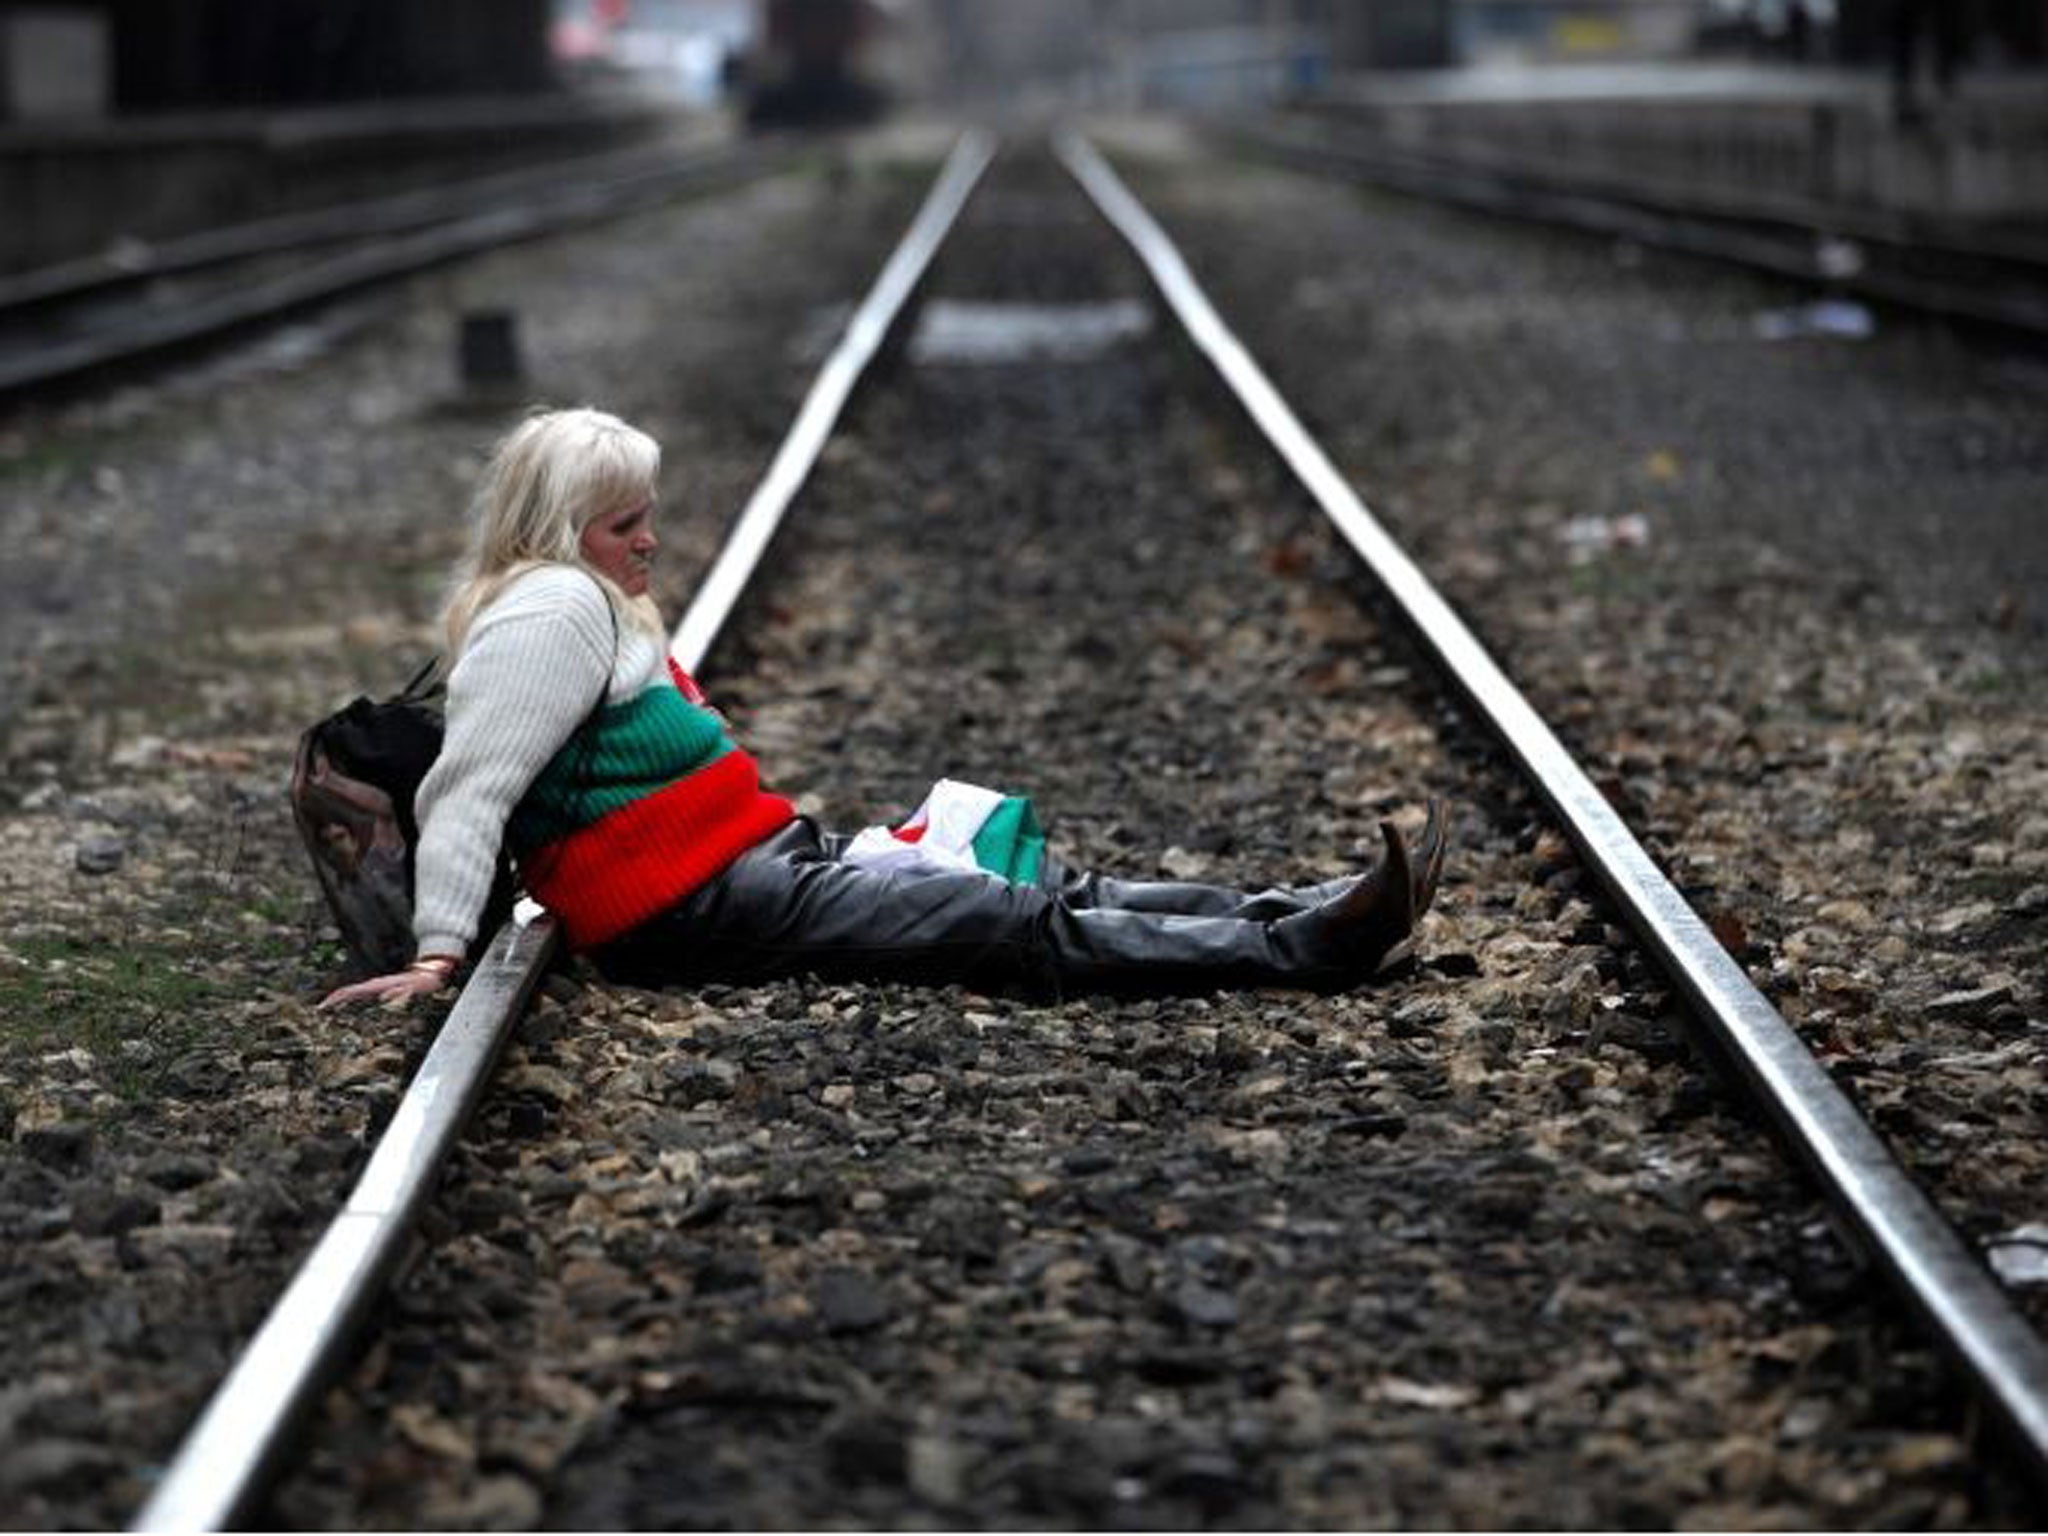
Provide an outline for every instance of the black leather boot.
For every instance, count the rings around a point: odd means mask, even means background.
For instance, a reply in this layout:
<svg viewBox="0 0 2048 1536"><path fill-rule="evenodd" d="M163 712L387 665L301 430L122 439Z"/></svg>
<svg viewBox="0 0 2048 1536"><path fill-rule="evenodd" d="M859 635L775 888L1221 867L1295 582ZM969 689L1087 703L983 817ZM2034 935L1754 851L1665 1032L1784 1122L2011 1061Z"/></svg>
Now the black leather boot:
<svg viewBox="0 0 2048 1536"><path fill-rule="evenodd" d="M1404 839L1391 820L1379 823L1385 849L1383 860L1347 891L1311 911L1273 923L1275 941L1303 966L1347 971L1355 977L1365 977L1403 957L1419 916L1417 899L1424 894ZM1432 826L1441 821L1433 813Z"/></svg>

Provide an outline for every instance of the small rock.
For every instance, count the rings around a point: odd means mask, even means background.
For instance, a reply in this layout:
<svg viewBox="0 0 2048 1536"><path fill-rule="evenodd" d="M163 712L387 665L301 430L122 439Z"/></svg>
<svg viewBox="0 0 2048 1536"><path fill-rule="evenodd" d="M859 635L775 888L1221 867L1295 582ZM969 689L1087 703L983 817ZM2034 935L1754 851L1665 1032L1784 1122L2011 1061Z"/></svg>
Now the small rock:
<svg viewBox="0 0 2048 1536"><path fill-rule="evenodd" d="M1777 1463L1776 1453L1768 1443L1752 1435L1736 1435L1714 1449L1706 1462L1718 1485L1730 1496L1746 1499L1753 1498L1772 1476Z"/></svg>
<svg viewBox="0 0 2048 1536"><path fill-rule="evenodd" d="M763 1271L760 1261L752 1252L714 1252L697 1270L693 1281L697 1294L713 1294L748 1289L760 1285Z"/></svg>
<svg viewBox="0 0 2048 1536"><path fill-rule="evenodd" d="M141 1165L139 1171L142 1178L159 1188L171 1192L183 1191L207 1182L216 1177L217 1167L213 1160L195 1153L165 1152L151 1157Z"/></svg>
<svg viewBox="0 0 2048 1536"><path fill-rule="evenodd" d="M1101 1266L1109 1280L1128 1295L1140 1294L1147 1288L1150 1272L1147 1250L1136 1241L1117 1233L1102 1233L1097 1239Z"/></svg>
<svg viewBox="0 0 2048 1536"><path fill-rule="evenodd" d="M926 1501L944 1507L960 1505L966 1492L967 1457L965 1449L955 1441L935 1435L919 1434L910 1439L907 1456L907 1478L911 1490Z"/></svg>
<svg viewBox="0 0 2048 1536"><path fill-rule="evenodd" d="M120 1469L119 1459L109 1450L96 1444L71 1439L49 1438L27 1441L0 1454L0 1486L49 1494L59 1494L83 1491L97 1485Z"/></svg>
<svg viewBox="0 0 2048 1536"><path fill-rule="evenodd" d="M63 798L64 792L59 784L52 782L37 786L23 795L19 803L19 808L24 811L37 812L49 809Z"/></svg>
<svg viewBox="0 0 2048 1536"><path fill-rule="evenodd" d="M572 1102L577 1098L577 1088L563 1072L544 1064L528 1062L520 1064L504 1075L501 1086L510 1093L527 1095L555 1109Z"/></svg>
<svg viewBox="0 0 2048 1536"><path fill-rule="evenodd" d="M1160 1484L1160 1491L1169 1497L1189 1499L1201 1505L1212 1516L1243 1499L1250 1490L1243 1470L1233 1458L1219 1453L1194 1453L1181 1460Z"/></svg>
<svg viewBox="0 0 2048 1536"><path fill-rule="evenodd" d="M1648 1019L1619 1011L1596 1022L1588 1042L1594 1048L1610 1042L1624 1049L1635 1052L1652 1064L1663 1064L1683 1059L1687 1053L1686 1039L1682 1027L1674 1021L1666 1019Z"/></svg>
<svg viewBox="0 0 2048 1536"><path fill-rule="evenodd" d="M1433 1033L1441 1015L1441 1006L1432 999L1423 998L1407 1003L1398 1008L1386 1023L1386 1032L1391 1038L1406 1039L1427 1037Z"/></svg>
<svg viewBox="0 0 2048 1536"><path fill-rule="evenodd" d="M1876 919L1870 908L1863 902L1845 899L1838 899L1823 904L1815 914L1820 920L1853 932L1867 932L1876 926Z"/></svg>
<svg viewBox="0 0 2048 1536"><path fill-rule="evenodd" d="M68 1172L81 1172L89 1165L92 1157L92 1133L89 1126L76 1122L59 1122L55 1124L25 1132L19 1139L23 1152L34 1161L52 1169Z"/></svg>
<svg viewBox="0 0 2048 1536"><path fill-rule="evenodd" d="M462 1227L470 1231L485 1231L503 1222L517 1222L526 1215L526 1205L518 1191L500 1184L481 1183L465 1187L449 1201Z"/></svg>
<svg viewBox="0 0 2048 1536"><path fill-rule="evenodd" d="M1117 1165L1117 1154L1110 1149L1098 1147L1085 1147L1066 1155L1061 1162L1062 1171L1071 1176L1083 1177L1109 1170Z"/></svg>
<svg viewBox="0 0 2048 1536"><path fill-rule="evenodd" d="M1222 1328L1234 1327L1240 1317L1236 1298L1227 1292L1190 1280L1178 1287L1173 1296L1174 1309L1187 1324L1199 1327Z"/></svg>
<svg viewBox="0 0 2048 1536"><path fill-rule="evenodd" d="M145 734L123 743L111 752L108 759L110 766L123 769L151 768L163 760L167 744L163 737Z"/></svg>
<svg viewBox="0 0 2048 1536"><path fill-rule="evenodd" d="M1221 1352L1207 1348L1154 1348L1141 1351L1134 1360L1134 1368L1142 1379L1158 1385L1184 1386L1217 1380L1229 1373L1231 1366Z"/></svg>
<svg viewBox="0 0 2048 1536"><path fill-rule="evenodd" d="M74 858L75 866L79 873L95 876L108 874L118 870L124 861L128 848L126 839L118 833L102 832L89 834L81 839L76 848Z"/></svg>
<svg viewBox="0 0 2048 1536"><path fill-rule="evenodd" d="M1350 1116L1333 1122L1329 1128L1331 1134L1390 1139L1398 1138L1408 1128L1405 1115L1388 1111L1379 1111Z"/></svg>
<svg viewBox="0 0 2048 1536"><path fill-rule="evenodd" d="M1541 884L1561 872L1577 867L1577 855L1569 841L1557 832L1545 829L1539 836L1531 854L1533 880Z"/></svg>
<svg viewBox="0 0 2048 1536"><path fill-rule="evenodd" d="M477 1453L475 1442L468 1429L445 1418L428 1405L408 1403L395 1406L391 1412L391 1422L402 1438L417 1450L462 1466L474 1465Z"/></svg>
<svg viewBox="0 0 2048 1536"><path fill-rule="evenodd" d="M551 998L545 997L519 1021L514 1035L519 1044L530 1049L538 1049L557 1044L571 1031L573 1021L570 1013Z"/></svg>
<svg viewBox="0 0 2048 1536"><path fill-rule="evenodd" d="M827 1451L834 1473L848 1482L902 1483L908 1472L909 1442L901 1426L885 1418L858 1417L835 1426L827 1435Z"/></svg>
<svg viewBox="0 0 2048 1536"><path fill-rule="evenodd" d="M936 1076L925 1072L917 1072L895 1079L895 1085L901 1092L914 1097L925 1097L936 1091L939 1085Z"/></svg>
<svg viewBox="0 0 2048 1536"><path fill-rule="evenodd" d="M582 983L566 973L554 971L543 981L541 989L547 997L559 1003L571 1006L579 1005L586 990Z"/></svg>
<svg viewBox="0 0 2048 1536"><path fill-rule="evenodd" d="M1968 1452L1962 1443L1952 1436L1941 1434L1911 1434L1888 1446L1883 1455L1883 1465L1888 1472L1899 1477L1917 1477L1964 1466L1968 1459Z"/></svg>
<svg viewBox="0 0 2048 1536"><path fill-rule="evenodd" d="M292 1164L296 1172L313 1174L346 1168L354 1161L360 1144L355 1138L343 1136L314 1136L301 1141L292 1152Z"/></svg>
<svg viewBox="0 0 2048 1536"><path fill-rule="evenodd" d="M721 1057L671 1062L663 1070L668 1083L667 1096L672 1100L691 1106L710 1101L730 1099L734 1094L740 1075L740 1068L734 1063Z"/></svg>
<svg viewBox="0 0 2048 1536"><path fill-rule="evenodd" d="M2009 1286L2028 1286L2048 1284L2048 1223L2030 1223L2014 1229L1990 1240L1986 1254L1987 1262L2000 1281Z"/></svg>
<svg viewBox="0 0 2048 1536"><path fill-rule="evenodd" d="M1794 1403L1780 1422L1779 1433L1781 1438L1788 1441L1810 1441L1824 1430L1832 1417L1832 1411L1826 1402L1817 1398L1803 1398Z"/></svg>
<svg viewBox="0 0 2048 1536"><path fill-rule="evenodd" d="M1837 967L1817 966L1810 971L1808 978L1811 988L1835 1007L1854 1016L1865 1012L1875 1003L1876 991L1872 984L1862 977Z"/></svg>
<svg viewBox="0 0 2048 1536"><path fill-rule="evenodd" d="M190 1099L218 1098L227 1095L235 1086L235 1070L219 1051L196 1050L182 1054L169 1063L164 1071L163 1085L166 1091L175 1096Z"/></svg>
<svg viewBox="0 0 2048 1536"><path fill-rule="evenodd" d="M144 1227L157 1225L162 1211L157 1201L136 1192L95 1188L79 1192L73 1199L73 1226L83 1235L90 1237L113 1237Z"/></svg>
<svg viewBox="0 0 2048 1536"><path fill-rule="evenodd" d="M2007 909L2010 915L2022 917L2048 915L2048 884L2036 884L2026 888L2013 898Z"/></svg>
<svg viewBox="0 0 2048 1536"><path fill-rule="evenodd" d="M1928 924L1929 931L1939 936L1948 937L1988 921L1997 915L1997 908L1988 902L1980 901L1967 903L1946 909Z"/></svg>
<svg viewBox="0 0 2048 1536"><path fill-rule="evenodd" d="M1979 1021L1986 1020L1994 1009L2013 1002L2014 996L2013 988L2008 982L1947 993L1931 1001L1925 1009L1931 1018Z"/></svg>
<svg viewBox="0 0 2048 1536"><path fill-rule="evenodd" d="M827 1332L835 1334L865 1332L882 1326L891 1316L892 1308L888 1297L872 1279L858 1271L841 1266L825 1271L813 1287L811 1297L814 1312Z"/></svg>
<svg viewBox="0 0 2048 1536"><path fill-rule="evenodd" d="M72 1227L72 1207L61 1203L46 1207L31 1207L0 1203L0 1235L13 1242L40 1242L59 1236Z"/></svg>
<svg viewBox="0 0 2048 1536"><path fill-rule="evenodd" d="M526 1531L539 1529L543 1511L542 1501L534 1486L523 1478L509 1474L498 1474L480 1478L459 1502L458 1517L453 1523L463 1530Z"/></svg>
<svg viewBox="0 0 2048 1536"><path fill-rule="evenodd" d="M514 1139L534 1140L546 1133L549 1123L548 1110L542 1103L530 1098L514 1100L506 1109L507 1131Z"/></svg>
<svg viewBox="0 0 2048 1536"><path fill-rule="evenodd" d="M837 1110L843 1110L851 1106L855 1098L855 1086L849 1083L834 1083L823 1088L820 1094L820 1101L825 1107Z"/></svg>
<svg viewBox="0 0 2048 1536"><path fill-rule="evenodd" d="M174 1260L192 1269L208 1269L224 1263L237 1237L237 1228L227 1225L178 1224L137 1228L130 1239L147 1264Z"/></svg>

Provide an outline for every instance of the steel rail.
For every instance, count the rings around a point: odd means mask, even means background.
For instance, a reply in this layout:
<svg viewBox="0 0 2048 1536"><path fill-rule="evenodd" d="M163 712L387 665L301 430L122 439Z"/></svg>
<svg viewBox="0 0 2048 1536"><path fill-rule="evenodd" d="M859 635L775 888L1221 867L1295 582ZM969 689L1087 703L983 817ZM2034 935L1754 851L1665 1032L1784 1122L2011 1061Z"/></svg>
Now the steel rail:
<svg viewBox="0 0 2048 1536"><path fill-rule="evenodd" d="M552 192L675 171L720 159L720 149L694 143L571 156L519 170L472 177L339 204L291 211L138 244L132 254L96 253L0 277L0 318L256 256L267 256L374 235L391 235L446 222L459 214L478 212L521 198L545 197Z"/></svg>
<svg viewBox="0 0 2048 1536"><path fill-rule="evenodd" d="M1207 124L1226 135L1310 153L1324 151L1367 168L1418 177L1468 172L1510 188L1562 193L1590 192L1598 197L1743 225L1770 226L1813 237L1831 237L1985 260L2001 260L2037 268L2048 259L2048 244L2039 236L1991 222L1827 202L1804 194L1755 187L1745 193L1677 180L1666 174L1575 167L1561 170L1477 145L1440 151L1373 141L1370 131L1354 132L1341 114L1282 110L1250 119L1210 118ZM1319 124L1335 132L1317 132Z"/></svg>
<svg viewBox="0 0 2048 1536"><path fill-rule="evenodd" d="M1656 202L1654 189L1574 185L1558 177L1540 177L1498 165L1362 148L1258 124L1210 124L1211 133L1231 144L1278 160L1344 175L1399 192L1490 214L1557 226L1737 265L1956 320L2040 335L2048 330L2048 268L2038 243L1996 242L1973 246L1958 240L1885 231L1847 215L1824 223L1779 212L1718 212L1701 197L1676 206ZM1830 272L1822 247L1838 239L1857 248L1857 266ZM1900 268L1896 263L1931 259L1953 265L1947 276Z"/></svg>
<svg viewBox="0 0 2048 1536"><path fill-rule="evenodd" d="M279 1463L292 1433L342 1361L358 1327L406 1252L414 1225L521 1011L562 942L554 918L529 907L496 934L427 1053L342 1211L330 1224L184 1440L131 1529L155 1533L222 1530L247 1510ZM690 672L701 666L864 370L869 366L995 151L991 137L971 131L957 142L921 208L813 384L790 431L678 628L670 653Z"/></svg>
<svg viewBox="0 0 2048 1536"><path fill-rule="evenodd" d="M2012 1306L2001 1288L1890 1154L1883 1142L1648 855L1601 792L1446 601L1367 509L1211 304L1170 239L1088 140L1068 132L1055 141L1060 159L1142 261L1163 298L1275 449L1372 572L1402 615L1546 799L1587 863L1692 1004L1698 1019L1730 1059L1855 1237L1951 1357L2013 1439L2034 1478L2048 1487L2048 1348Z"/></svg>

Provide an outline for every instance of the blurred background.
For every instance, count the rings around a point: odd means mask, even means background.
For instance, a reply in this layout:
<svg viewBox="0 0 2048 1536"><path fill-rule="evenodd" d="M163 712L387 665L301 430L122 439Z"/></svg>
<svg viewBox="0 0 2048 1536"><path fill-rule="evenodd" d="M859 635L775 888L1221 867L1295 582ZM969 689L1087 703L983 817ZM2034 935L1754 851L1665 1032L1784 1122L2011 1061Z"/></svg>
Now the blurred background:
<svg viewBox="0 0 2048 1536"><path fill-rule="evenodd" d="M1512 155L1528 146L1533 123L1554 152L1617 157L1653 114L1663 135L1777 158L1779 179L1883 208L1983 219L2034 220L2048 207L2048 0L31 0L0 0L0 271L15 271L223 223L673 134L868 120L887 112L1052 114L1060 111L1313 112L1394 144ZM1762 112L1773 138L1757 151Z"/></svg>

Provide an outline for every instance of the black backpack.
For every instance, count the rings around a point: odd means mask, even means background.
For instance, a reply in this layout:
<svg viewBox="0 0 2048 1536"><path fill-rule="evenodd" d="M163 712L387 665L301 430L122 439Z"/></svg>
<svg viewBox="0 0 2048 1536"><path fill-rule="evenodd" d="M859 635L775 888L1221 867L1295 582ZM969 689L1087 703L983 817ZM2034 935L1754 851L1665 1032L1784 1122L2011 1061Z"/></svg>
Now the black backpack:
<svg viewBox="0 0 2048 1536"><path fill-rule="evenodd" d="M401 970L412 957L413 860L418 831L414 813L415 791L441 751L443 718L435 703L444 690L433 677L437 663L430 661L396 696L379 702L363 696L306 731L300 738L289 788L293 812L322 890L353 962L369 975ZM501 849L495 880L478 930L493 933L511 912L517 886L508 857Z"/></svg>

